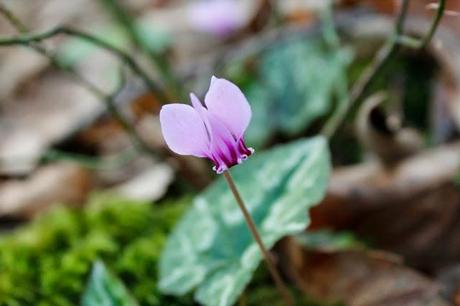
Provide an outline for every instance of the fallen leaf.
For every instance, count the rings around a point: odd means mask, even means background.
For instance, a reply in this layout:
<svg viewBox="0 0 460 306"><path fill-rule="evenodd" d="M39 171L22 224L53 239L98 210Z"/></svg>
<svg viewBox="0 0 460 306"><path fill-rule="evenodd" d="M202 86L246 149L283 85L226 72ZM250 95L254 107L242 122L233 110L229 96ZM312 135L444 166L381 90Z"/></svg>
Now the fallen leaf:
<svg viewBox="0 0 460 306"><path fill-rule="evenodd" d="M291 241L283 242L290 245L285 247L294 265L289 269L290 275L301 290L320 300L333 302L340 301L349 306L399 306L403 305L418 306L445 306L450 305L440 297L437 284L419 273L392 260L393 256L386 256L380 252L346 251L326 252L304 249Z"/></svg>
<svg viewBox="0 0 460 306"><path fill-rule="evenodd" d="M312 222L311 229L333 228L343 230L352 230L360 236L370 240L379 247L403 255L411 266L415 266L431 271L455 262L460 257L460 244L457 238L460 232L459 220L460 204L460 191L453 182L460 168L460 143L458 142L426 151L408 159L391 168L386 168L376 162L368 162L363 164L335 169L331 178L326 196L322 203L311 210Z"/></svg>
<svg viewBox="0 0 460 306"><path fill-rule="evenodd" d="M117 186L112 190L128 198L139 200L153 201L161 198L166 192L167 188L174 178L173 171L167 164L157 164L150 168L146 169L125 182L118 186Z"/></svg>
<svg viewBox="0 0 460 306"><path fill-rule="evenodd" d="M27 173L35 167L36 163L49 146L62 140L70 134L81 128L86 123L92 121L103 111L104 107L93 95L77 84L59 74L52 74L43 77L28 88L24 88L19 96L14 98L15 103L6 108L0 115L0 137L2 141L0 145L0 159L2 163L0 170L1 174L14 175Z"/></svg>
<svg viewBox="0 0 460 306"><path fill-rule="evenodd" d="M39 169L25 180L9 180L0 184L0 216L12 216L30 218L54 205L61 203L68 204L79 204L86 198L91 186L89 172L74 164L62 163L56 163L56 164L45 166Z"/></svg>

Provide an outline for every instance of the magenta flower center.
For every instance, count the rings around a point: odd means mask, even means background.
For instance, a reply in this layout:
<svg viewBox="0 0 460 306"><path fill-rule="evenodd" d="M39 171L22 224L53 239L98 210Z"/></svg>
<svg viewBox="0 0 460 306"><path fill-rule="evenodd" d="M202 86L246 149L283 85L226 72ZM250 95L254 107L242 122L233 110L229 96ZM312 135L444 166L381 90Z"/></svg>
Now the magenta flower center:
<svg viewBox="0 0 460 306"><path fill-rule="evenodd" d="M221 141L218 146L211 151L212 152L208 157L214 164L213 170L220 174L229 168L233 166L241 163L254 153L254 148L248 148L244 142L243 138L237 139L233 138L233 139L222 139L218 140Z"/></svg>

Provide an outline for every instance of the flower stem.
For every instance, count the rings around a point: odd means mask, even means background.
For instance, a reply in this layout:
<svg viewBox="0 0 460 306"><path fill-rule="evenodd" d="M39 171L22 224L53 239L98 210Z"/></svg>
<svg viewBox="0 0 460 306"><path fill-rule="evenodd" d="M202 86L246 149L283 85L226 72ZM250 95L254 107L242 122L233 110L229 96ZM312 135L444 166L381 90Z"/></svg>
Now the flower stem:
<svg viewBox="0 0 460 306"><path fill-rule="evenodd" d="M223 174L227 182L230 189L233 194L238 205L242 212L248 227L262 254L265 260L270 273L273 279L278 290L283 298L285 302L286 306L294 306L294 301L292 296L282 279L272 260L270 255L261 238L259 234L255 224L249 212L246 207L229 171L230 170L226 170Z"/></svg>

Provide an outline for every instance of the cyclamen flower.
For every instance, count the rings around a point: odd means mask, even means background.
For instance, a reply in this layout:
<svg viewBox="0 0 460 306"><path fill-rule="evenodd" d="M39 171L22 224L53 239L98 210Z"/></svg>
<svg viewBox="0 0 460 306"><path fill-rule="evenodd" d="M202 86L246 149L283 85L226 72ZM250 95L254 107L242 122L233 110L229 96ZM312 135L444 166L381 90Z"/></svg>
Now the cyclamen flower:
<svg viewBox="0 0 460 306"><path fill-rule="evenodd" d="M192 92L190 95L192 106L184 104L172 104L164 105L160 112L160 120L163 136L168 147L174 152L181 155L189 155L208 158L214 163L213 169L219 174L248 158L255 150L246 146L243 139L244 133L249 124L251 117L251 108L244 95L239 88L228 80L217 78L213 76L204 100L205 106Z"/></svg>
<svg viewBox="0 0 460 306"><path fill-rule="evenodd" d="M243 26L246 21L237 2L234 0L201 0L191 4L188 11L188 18L192 26L199 31L208 33L225 38Z"/></svg>

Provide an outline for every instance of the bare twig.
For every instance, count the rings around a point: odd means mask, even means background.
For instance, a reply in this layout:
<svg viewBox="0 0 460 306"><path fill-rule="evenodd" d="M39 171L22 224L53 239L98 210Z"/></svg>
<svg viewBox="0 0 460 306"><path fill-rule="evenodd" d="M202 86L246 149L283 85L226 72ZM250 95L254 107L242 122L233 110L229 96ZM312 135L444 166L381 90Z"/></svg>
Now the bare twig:
<svg viewBox="0 0 460 306"><path fill-rule="evenodd" d="M130 55L97 38L85 33L76 30L63 27L59 27L43 33L34 35L27 35L28 29L10 10L0 3L0 11L16 29L24 35L20 37L15 37L4 39L0 39L0 45L23 45L31 48L49 59L52 65L70 74L82 85L88 90L105 103L108 111L130 137L129 137L136 149L155 159L164 155L166 152L153 150L142 138L138 133L135 128L116 107L115 99L120 90L124 87L126 79L122 78L117 90L113 93L108 95L81 76L71 67L62 65L45 47L40 44L43 40L59 34L63 34L83 39L100 47L107 50L124 62L136 73L142 78L145 83L164 103L168 98L163 92L137 63ZM180 166L178 170L185 179L193 186L199 189L203 188L209 181L209 179L196 180L197 174L195 169L189 165L186 160L180 159L179 162ZM48 160L52 157L67 158L78 157L78 159L86 161L88 165L94 165L97 161L89 157L83 156L72 156L63 152L53 151L50 154L46 153L41 160ZM120 160L125 160L125 156L120 156Z"/></svg>
<svg viewBox="0 0 460 306"><path fill-rule="evenodd" d="M420 43L419 49L420 48L424 48L429 44L435 33L437 29L444 14L446 4L446 0L439 0L437 8L437 12L434 19L433 20L430 29L428 33Z"/></svg>
<svg viewBox="0 0 460 306"><path fill-rule="evenodd" d="M398 43L397 39L403 32L404 20L405 22L410 0L403 0L401 10L398 16L394 33L387 42L377 53L373 61L365 70L351 89L350 98L350 107L361 100L372 83L382 70L392 57L398 51Z"/></svg>
<svg viewBox="0 0 460 306"><path fill-rule="evenodd" d="M114 93L106 96L104 100L108 111L116 121L120 124L122 128L129 136L133 144L138 150L147 154L154 158L158 157L160 154L152 149L150 147L142 138L138 133L133 125L123 115L119 110L116 105L115 101L116 97L121 91L125 87L126 81L123 73L121 71L121 79L120 83Z"/></svg>
<svg viewBox="0 0 460 306"><path fill-rule="evenodd" d="M141 78L149 89L158 97L160 101L165 102L170 99L167 95L150 77L129 54L107 42L92 35L69 27L56 27L56 28L37 34L28 34L17 37L3 38L0 39L0 46L5 45L14 45L33 46L34 43L40 42L58 35L65 35L78 38L84 40L101 48L109 52L118 58L124 63L136 74Z"/></svg>
<svg viewBox="0 0 460 306"><path fill-rule="evenodd" d="M419 41L410 37L404 36L403 30L410 0L404 0L397 20L394 33L383 47L379 50L371 64L365 70L361 75L351 90L348 106L341 116L337 121L337 125L332 128L328 126L323 131L327 137L331 137L340 124L346 116L352 106L359 102L363 98L375 79L380 73L385 66L398 50L399 45L404 45L415 48L422 49L426 47L430 42L436 31L444 14L446 1L444 0L439 0L436 17L433 20L428 33L423 39Z"/></svg>
<svg viewBox="0 0 460 306"><path fill-rule="evenodd" d="M376 78L381 72L384 67L397 52L399 46L398 39L403 33L404 24L407 14L410 0L403 0L400 12L397 18L394 32L385 44L377 53L370 65L365 69L351 89L348 103L346 103L347 107L340 113L340 117L336 119L336 125L323 131L328 138L331 138L344 119L348 114L351 108L362 99Z"/></svg>
<svg viewBox="0 0 460 306"><path fill-rule="evenodd" d="M345 68L341 71L336 82L334 90L336 94L337 105L329 119L326 122L322 129L321 134L327 135L331 135L338 125L347 109L350 102L348 91L348 79L345 72ZM331 3L327 9L323 12L322 17L325 29L324 34L325 39L330 48L334 50L340 50L340 40L334 24L332 12L333 8ZM340 61L339 65L344 65L344 63Z"/></svg>
<svg viewBox="0 0 460 306"><path fill-rule="evenodd" d="M67 67L63 65L56 59L54 55L49 52L46 48L39 43L32 43L28 46L40 54L46 57L50 61L52 65L58 68L67 72L75 79L84 87L89 91L96 95L97 97L101 98L105 95L101 90L96 87L91 83L85 79L70 67ZM29 30L7 7L0 3L0 12L15 28L19 33L25 34L29 32Z"/></svg>
<svg viewBox="0 0 460 306"><path fill-rule="evenodd" d="M0 13L4 15L6 18L20 33L24 33L28 32L28 30L26 26L2 3L0 3Z"/></svg>
<svg viewBox="0 0 460 306"><path fill-rule="evenodd" d="M123 74L121 74L121 81L117 89L112 94L108 95L76 72L72 67L63 66L45 47L40 44L40 41L27 43L28 46L49 59L52 65L60 69L65 71L75 78L79 83L105 103L108 111L120 125L130 137L136 148L143 152L153 156L159 155L154 151L145 143L132 125L119 111L115 104L115 97L124 86L126 81ZM0 11L17 30L23 34L27 34L28 30L26 26L6 7L0 3Z"/></svg>
<svg viewBox="0 0 460 306"><path fill-rule="evenodd" d="M65 152L53 149L47 151L41 158L41 162L45 163L51 161L57 161L61 160L74 162L85 168L93 170L108 170L117 169L123 166L133 159L136 155L137 151L132 148L129 148L119 153L108 156L101 157L97 157L74 153Z"/></svg>
<svg viewBox="0 0 460 306"><path fill-rule="evenodd" d="M429 30L425 37L419 39L409 36L405 36L403 35L398 38L398 43L405 46L416 49L423 49L427 47L431 41L436 31L445 12L445 0L440 0L437 4L437 12L432 22Z"/></svg>
<svg viewBox="0 0 460 306"><path fill-rule="evenodd" d="M169 62L165 57L153 51L145 42L140 35L135 21L126 11L124 7L120 4L118 0L100 0L109 10L115 18L127 31L131 39L132 43L138 47L146 54L151 62L158 70L162 77L167 83L169 87L173 90L175 95L179 97L184 98L183 90L173 72Z"/></svg>

